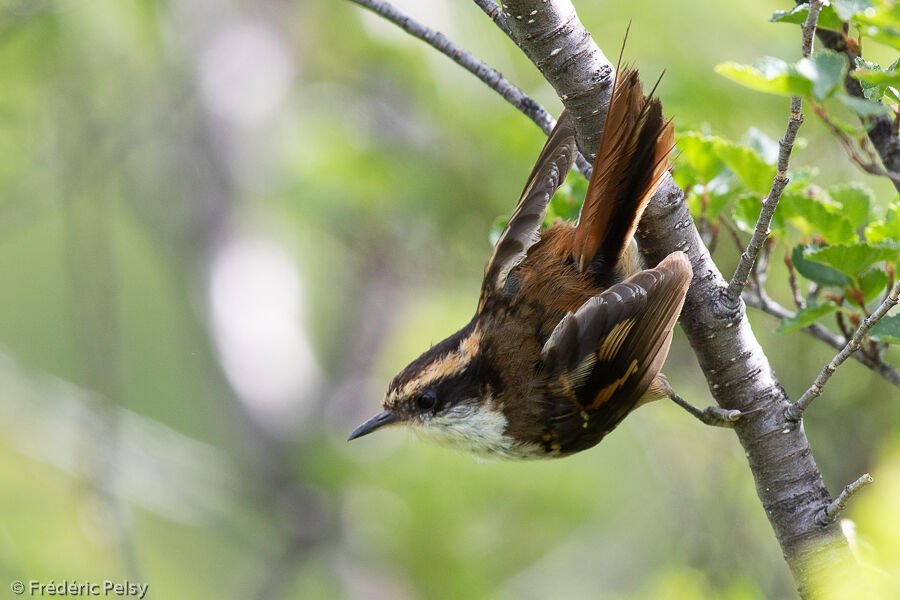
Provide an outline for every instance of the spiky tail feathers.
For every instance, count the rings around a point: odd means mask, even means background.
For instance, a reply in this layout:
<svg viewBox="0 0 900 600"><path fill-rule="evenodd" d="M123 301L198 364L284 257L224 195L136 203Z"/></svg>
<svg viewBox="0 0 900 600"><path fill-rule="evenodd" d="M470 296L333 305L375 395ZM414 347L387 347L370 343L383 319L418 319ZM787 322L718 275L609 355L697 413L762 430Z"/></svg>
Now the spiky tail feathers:
<svg viewBox="0 0 900 600"><path fill-rule="evenodd" d="M573 258L581 271L588 269L603 273L618 264L630 242L647 202L659 186L669 166L668 157L674 145L674 133L672 123L664 119L659 99L644 95L637 70L626 67L619 71L609 106L606 123L594 163L594 168L573 240Z"/></svg>

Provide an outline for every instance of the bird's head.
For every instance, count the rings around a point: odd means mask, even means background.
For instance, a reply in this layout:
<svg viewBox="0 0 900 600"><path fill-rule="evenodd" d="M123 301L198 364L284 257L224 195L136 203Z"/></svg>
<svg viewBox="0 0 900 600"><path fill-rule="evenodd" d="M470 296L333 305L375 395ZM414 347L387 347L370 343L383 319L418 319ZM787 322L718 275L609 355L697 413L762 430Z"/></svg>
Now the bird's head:
<svg viewBox="0 0 900 600"><path fill-rule="evenodd" d="M496 445L505 434L507 421L501 409L493 402L492 393L496 385L496 376L479 343L480 335L474 325L470 325L431 348L403 369L391 382L383 403L383 410L357 428L350 436L351 440L391 425L400 424L407 425L417 434L437 444L476 454L491 453L482 447Z"/></svg>

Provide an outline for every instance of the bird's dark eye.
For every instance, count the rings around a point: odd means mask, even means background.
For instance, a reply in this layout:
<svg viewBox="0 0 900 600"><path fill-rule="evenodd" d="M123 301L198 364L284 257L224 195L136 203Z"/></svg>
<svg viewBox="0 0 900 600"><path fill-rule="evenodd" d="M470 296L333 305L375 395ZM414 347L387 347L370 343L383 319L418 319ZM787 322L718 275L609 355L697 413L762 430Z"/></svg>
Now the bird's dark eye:
<svg viewBox="0 0 900 600"><path fill-rule="evenodd" d="M419 396L416 402L419 409L423 411L427 411L431 410L436 406L437 402L437 397L434 391L428 391L423 394Z"/></svg>

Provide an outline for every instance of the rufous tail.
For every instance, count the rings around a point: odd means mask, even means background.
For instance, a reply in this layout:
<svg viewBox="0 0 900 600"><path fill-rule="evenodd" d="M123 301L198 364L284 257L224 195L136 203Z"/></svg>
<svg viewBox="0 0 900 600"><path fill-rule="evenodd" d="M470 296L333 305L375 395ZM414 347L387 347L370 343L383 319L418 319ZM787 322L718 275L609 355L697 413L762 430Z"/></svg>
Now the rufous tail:
<svg viewBox="0 0 900 600"><path fill-rule="evenodd" d="M669 166L668 157L674 145L674 131L671 122L664 119L659 99L644 95L637 70L625 67L619 72L609 106L606 122L594 164L594 168L573 240L573 257L579 270L601 271L612 268L617 264L631 239L647 203L660 184Z"/></svg>

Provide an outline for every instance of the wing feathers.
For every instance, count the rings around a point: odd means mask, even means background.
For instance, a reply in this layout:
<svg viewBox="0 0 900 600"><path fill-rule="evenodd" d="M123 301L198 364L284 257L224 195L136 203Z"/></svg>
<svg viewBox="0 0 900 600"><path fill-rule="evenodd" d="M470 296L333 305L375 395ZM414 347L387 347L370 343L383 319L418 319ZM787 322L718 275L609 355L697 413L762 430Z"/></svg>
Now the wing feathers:
<svg viewBox="0 0 900 600"><path fill-rule="evenodd" d="M555 193L565 180L577 155L574 122L565 110L560 116L533 168L518 204L506 227L500 236L485 270L480 307L491 292L502 289L510 272L524 259L529 248L539 240L539 231L545 216L547 206Z"/></svg>
<svg viewBox="0 0 900 600"><path fill-rule="evenodd" d="M680 313L692 274L690 263L684 253L676 252L671 254L655 268L642 271L586 302L576 312L568 314L555 328L542 350L542 369L552 389L558 379L574 392L578 410L593 411L609 401L620 404L624 411L614 410L622 416L634 407L662 366L671 340L671 333Z"/></svg>

